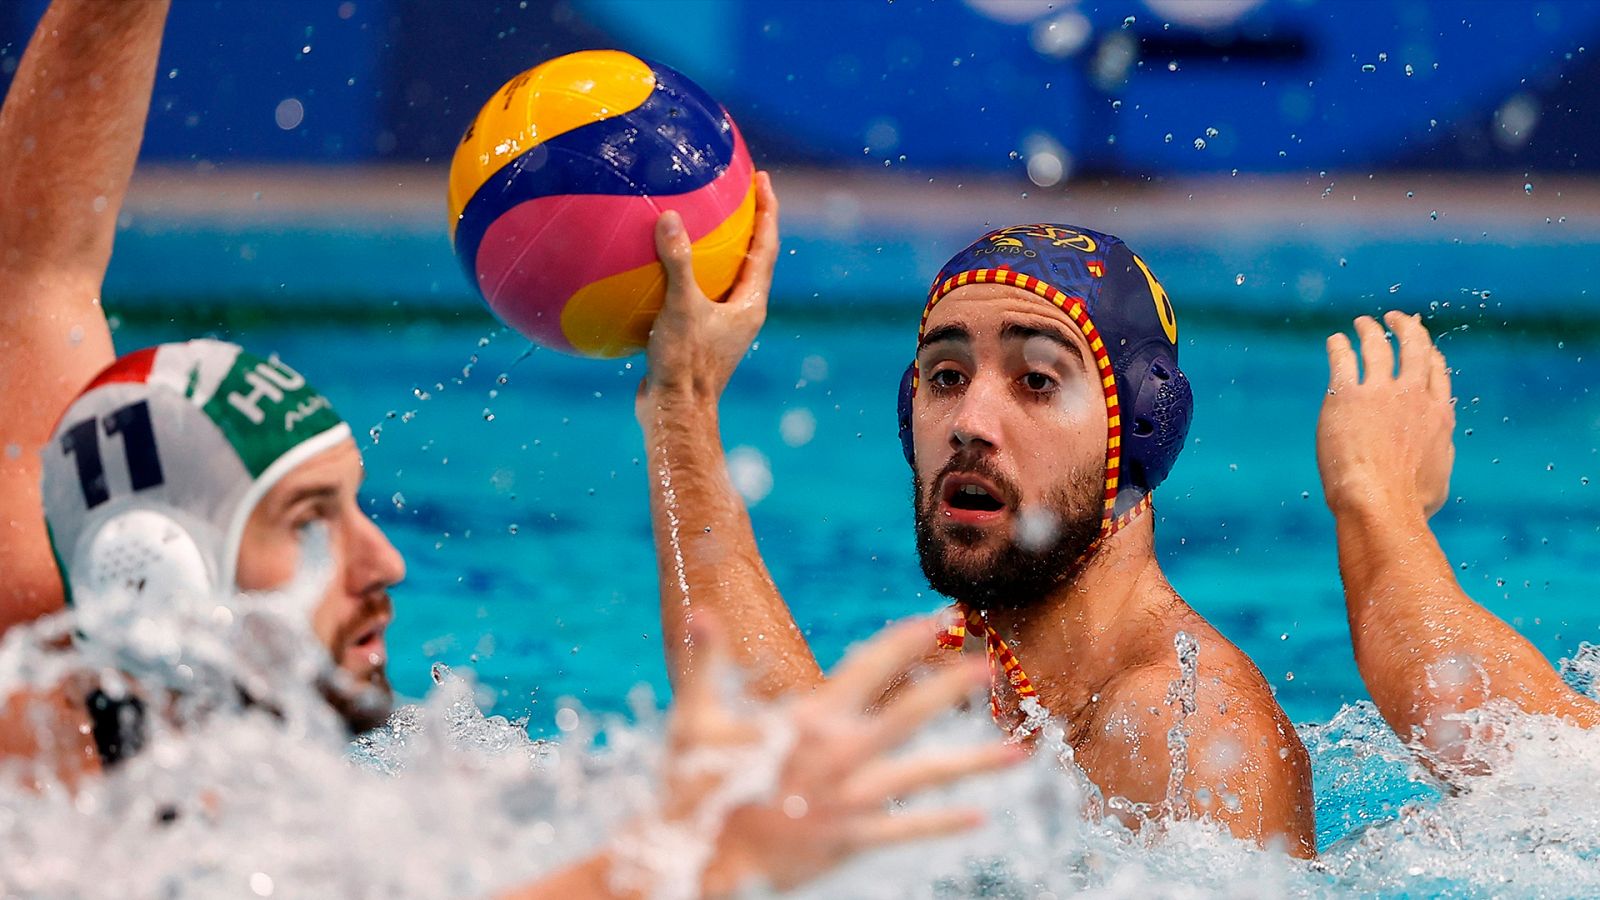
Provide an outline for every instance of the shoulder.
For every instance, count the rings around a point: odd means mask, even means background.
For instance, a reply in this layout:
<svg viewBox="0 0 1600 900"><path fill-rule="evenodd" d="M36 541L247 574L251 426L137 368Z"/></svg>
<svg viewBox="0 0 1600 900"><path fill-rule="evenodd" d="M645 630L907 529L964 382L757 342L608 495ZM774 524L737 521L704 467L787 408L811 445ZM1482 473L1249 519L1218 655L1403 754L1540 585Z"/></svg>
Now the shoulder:
<svg viewBox="0 0 1600 900"><path fill-rule="evenodd" d="M1314 808L1310 785L1309 758L1300 739L1254 666L1243 660L1247 673L1232 665L1202 666L1189 678L1176 661L1127 669L1107 684L1086 725L1080 759L1094 780L1109 791L1139 802L1180 806L1184 813L1208 816L1222 823L1238 836L1265 842L1281 840L1294 855L1308 855L1314 848Z"/></svg>

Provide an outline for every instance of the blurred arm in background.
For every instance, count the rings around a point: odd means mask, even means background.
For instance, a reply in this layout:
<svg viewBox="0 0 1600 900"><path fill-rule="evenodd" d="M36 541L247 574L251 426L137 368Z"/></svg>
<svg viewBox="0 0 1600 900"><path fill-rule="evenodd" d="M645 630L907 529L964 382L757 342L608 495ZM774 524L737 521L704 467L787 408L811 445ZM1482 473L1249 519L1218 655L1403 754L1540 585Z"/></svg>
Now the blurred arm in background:
<svg viewBox="0 0 1600 900"><path fill-rule="evenodd" d="M1427 522L1447 498L1453 459L1454 404L1447 365L1418 318L1391 311L1384 317L1399 343L1399 368L1382 326L1369 316L1356 320L1364 379L1358 375L1356 351L1343 333L1327 339L1331 378L1318 425L1318 461L1327 502L1335 517L1339 559L1356 662L1379 710L1401 739L1416 748L1429 766L1446 775L1484 770L1467 722L1451 718L1502 699L1529 713L1562 717L1587 727L1600 722L1600 706L1567 686L1539 651L1517 632L1465 594Z"/></svg>
<svg viewBox="0 0 1600 900"><path fill-rule="evenodd" d="M113 360L114 350L99 299L118 216L137 157L149 105L168 0L54 0L33 34L0 112L0 372L0 573L0 634L12 624L60 609L63 595L46 536L41 502L39 456L60 413L88 380Z"/></svg>
<svg viewBox="0 0 1600 900"><path fill-rule="evenodd" d="M633 828L612 842L612 848L504 896L501 900L568 900L654 896L738 896L757 886L786 890L816 878L852 856L880 846L958 833L982 822L978 811L945 805L890 813L888 802L1019 762L1025 755L1022 749L997 742L896 756L890 754L938 714L949 709L987 682L987 666L980 660L927 673L880 707L877 702L888 684L902 682L918 666L934 622L910 621L886 630L851 653L817 691L776 707L730 705L718 677L730 655L729 638L706 624L707 613L691 628L701 657L694 668L678 673L665 762L663 799L653 828ZM776 761L776 782L760 798L717 811L728 785ZM793 737L780 752L756 723L776 717Z"/></svg>
<svg viewBox="0 0 1600 900"><path fill-rule="evenodd" d="M669 278L664 306L652 330L647 350L648 370L635 405L644 434L662 604L663 633L669 670L675 687L696 664L688 627L696 611L709 610L737 637L736 660L751 674L753 691L764 698L820 682L821 671L761 558L746 508L729 477L719 431L718 404L724 388L763 323L778 246L777 201L766 173L758 173L756 224L752 244L738 281L724 302L711 302L693 279L690 239L676 213L665 213L656 228L657 249Z"/></svg>

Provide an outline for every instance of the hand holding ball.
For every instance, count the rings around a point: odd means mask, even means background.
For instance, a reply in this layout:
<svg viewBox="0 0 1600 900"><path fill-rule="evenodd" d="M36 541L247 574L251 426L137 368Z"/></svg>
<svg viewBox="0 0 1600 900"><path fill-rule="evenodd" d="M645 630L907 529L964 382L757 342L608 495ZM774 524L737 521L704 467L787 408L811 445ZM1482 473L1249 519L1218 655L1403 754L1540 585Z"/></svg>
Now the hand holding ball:
<svg viewBox="0 0 1600 900"><path fill-rule="evenodd" d="M451 168L449 198L453 244L468 276L497 316L534 342L553 349L593 357L622 357L642 350L664 298L666 275L655 254L654 228L663 211L677 210L692 242L695 279L708 297L719 298L733 286L751 241L755 208L752 163L739 131L724 109L698 86L671 69L616 51L586 51L555 58L513 78L485 104L458 146Z"/></svg>

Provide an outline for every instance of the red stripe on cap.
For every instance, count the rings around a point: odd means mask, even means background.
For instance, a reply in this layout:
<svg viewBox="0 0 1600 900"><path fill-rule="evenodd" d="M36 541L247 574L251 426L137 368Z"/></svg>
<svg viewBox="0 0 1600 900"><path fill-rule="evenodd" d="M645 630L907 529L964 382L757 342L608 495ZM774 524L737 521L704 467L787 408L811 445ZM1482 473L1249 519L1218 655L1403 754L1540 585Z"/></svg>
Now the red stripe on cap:
<svg viewBox="0 0 1600 900"><path fill-rule="evenodd" d="M143 383L148 380L154 364L158 348L152 347L131 353L119 358L109 366L103 370L84 388L84 392L104 385L114 383Z"/></svg>

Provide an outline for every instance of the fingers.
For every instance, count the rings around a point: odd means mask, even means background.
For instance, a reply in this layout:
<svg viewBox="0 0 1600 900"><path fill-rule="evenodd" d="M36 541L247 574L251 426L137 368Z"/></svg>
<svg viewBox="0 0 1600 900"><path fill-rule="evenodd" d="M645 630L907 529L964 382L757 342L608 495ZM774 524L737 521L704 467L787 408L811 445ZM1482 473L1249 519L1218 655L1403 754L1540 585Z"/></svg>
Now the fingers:
<svg viewBox="0 0 1600 900"><path fill-rule="evenodd" d="M921 660L936 642L936 626L930 618L920 617L903 622L882 631L865 644L851 651L815 696L853 712L863 710L877 700L890 682Z"/></svg>
<svg viewBox="0 0 1600 900"><path fill-rule="evenodd" d="M670 308L679 305L701 293L694 279L691 241L680 214L673 210L668 210L658 219L655 229L655 241L658 258L666 271L667 279L665 306Z"/></svg>
<svg viewBox="0 0 1600 900"><path fill-rule="evenodd" d="M1370 316L1361 316L1354 321L1361 345L1360 349L1364 372L1364 382L1370 383L1376 380L1388 381L1393 378L1395 363L1392 349L1381 325Z"/></svg>
<svg viewBox="0 0 1600 900"><path fill-rule="evenodd" d="M948 809L860 818L849 825L849 836L855 849L862 850L887 844L934 838L960 833L981 825L984 818L980 811L969 809Z"/></svg>
<svg viewBox="0 0 1600 900"><path fill-rule="evenodd" d="M1399 347L1399 379L1423 386L1428 382L1430 365L1429 356L1433 349L1429 333L1421 323L1419 316L1407 315L1397 311L1391 311L1385 314L1384 319L1395 336Z"/></svg>
<svg viewBox="0 0 1600 900"><path fill-rule="evenodd" d="M756 204L754 228L751 244L737 282L729 296L742 302L764 302L769 293L779 248L778 223L778 201L771 185L770 176L765 172L757 172L754 181Z"/></svg>
<svg viewBox="0 0 1600 900"><path fill-rule="evenodd" d="M867 733L863 748L867 754L879 753L902 743L931 718L951 708L989 680L988 663L983 659L963 659L957 663L941 669L906 688L876 718L876 727Z"/></svg>
<svg viewBox="0 0 1600 900"><path fill-rule="evenodd" d="M941 751L907 759L884 759L865 766L848 780L845 790L845 803L864 806L881 805L886 798L900 797L976 775L1008 767L1027 758L1027 750L1015 744L993 743L959 752Z"/></svg>
<svg viewBox="0 0 1600 900"><path fill-rule="evenodd" d="M1329 336L1326 343L1330 371L1329 392L1334 393L1356 387L1359 383L1359 374L1355 352L1347 335L1340 333Z"/></svg>

